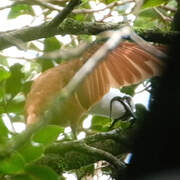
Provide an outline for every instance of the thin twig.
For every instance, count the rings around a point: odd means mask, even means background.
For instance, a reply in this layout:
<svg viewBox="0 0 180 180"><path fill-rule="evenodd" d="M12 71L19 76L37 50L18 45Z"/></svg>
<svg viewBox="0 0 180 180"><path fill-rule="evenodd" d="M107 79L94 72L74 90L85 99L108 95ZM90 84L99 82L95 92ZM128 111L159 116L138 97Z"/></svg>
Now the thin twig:
<svg viewBox="0 0 180 180"><path fill-rule="evenodd" d="M153 46L151 45L142 38L139 36L132 30L130 34L130 38L136 42L139 46L151 54L161 59L162 57L162 59L166 59L167 57L167 55Z"/></svg>
<svg viewBox="0 0 180 180"><path fill-rule="evenodd" d="M89 14L102 11L107 9L112 8L116 6L121 6L128 3L134 2L134 0L126 0L122 1L119 1L108 4L106 7L97 9L76 9L72 11L72 13L77 14ZM47 8L51 10L55 10L59 12L63 11L62 10L62 7L60 7L56 5L46 2L39 0L34 0L32 1L39 5L43 7Z"/></svg>
<svg viewBox="0 0 180 180"><path fill-rule="evenodd" d="M137 17L140 12L140 10L143 4L144 0L135 0L135 6L133 8L131 13L135 16Z"/></svg>
<svg viewBox="0 0 180 180"><path fill-rule="evenodd" d="M51 22L49 22L48 26L52 28L57 27L61 24L66 17L71 13L75 6L79 5L80 4L80 0L71 0L67 6L54 18Z"/></svg>
<svg viewBox="0 0 180 180"><path fill-rule="evenodd" d="M102 158L102 160L105 160L114 166L117 170L117 171L121 169L126 167L125 163L124 163L117 158L113 155L110 153L100 149L98 149L94 147L88 145L84 143L83 143L79 144L79 145L78 149L83 152L94 156L98 156Z"/></svg>
<svg viewBox="0 0 180 180"><path fill-rule="evenodd" d="M51 10L55 10L60 12L64 9L61 7L56 5L50 4L52 3L45 2L41 0L32 0L33 2L43 7L47 8ZM27 1L29 0L25 0Z"/></svg>
<svg viewBox="0 0 180 180"><path fill-rule="evenodd" d="M18 47L21 51L22 50L26 51L27 49L26 45L22 40L17 38L12 35L10 34L12 33L4 33L4 35L6 35L1 38L7 41L11 44L17 46L17 49Z"/></svg>
<svg viewBox="0 0 180 180"><path fill-rule="evenodd" d="M174 8L169 6L165 6L161 5L160 8L170 11L175 12L177 11L177 8Z"/></svg>
<svg viewBox="0 0 180 180"><path fill-rule="evenodd" d="M173 19L169 17L164 15L158 8L155 7L153 8L156 13L162 18L162 20L170 22L174 21L173 20Z"/></svg>
<svg viewBox="0 0 180 180"><path fill-rule="evenodd" d="M110 9L116 6L121 6L128 3L134 2L134 0L123 0L125 1L120 1L114 2L109 4L105 7L97 9L79 9L73 10L73 13L76 14L86 14L98 12L103 11L107 9Z"/></svg>
<svg viewBox="0 0 180 180"><path fill-rule="evenodd" d="M145 91L149 91L149 87L150 88L153 86L151 84L145 87L141 90L140 90L137 92L134 93L137 94L141 93Z"/></svg>
<svg viewBox="0 0 180 180"><path fill-rule="evenodd" d="M0 56L3 57L11 59L23 60L31 62L34 60L36 59L30 59L23 57L18 57L12 56L4 55L1 53L0 52Z"/></svg>
<svg viewBox="0 0 180 180"><path fill-rule="evenodd" d="M13 6L11 5L6 5L8 6L0 7L0 10L5 10L3 9L11 8Z"/></svg>
<svg viewBox="0 0 180 180"><path fill-rule="evenodd" d="M80 45L76 48L68 48L60 50L58 50L51 52L46 53L43 55L38 58L53 59L60 59L58 58L67 59L69 60L73 58L78 57L88 48L92 45L91 44L83 42L84 43L80 43ZM37 60L37 57L36 58Z"/></svg>
<svg viewBox="0 0 180 180"><path fill-rule="evenodd" d="M5 55L4 56L1 52L0 55L2 57L3 57L11 59L24 60L30 62L37 61L37 59L46 59L48 60L57 59L72 60L74 58L80 57L84 52L86 49L90 47L93 43L90 43L82 42L78 47L74 48L69 48L57 50L50 52L46 52L42 55L34 57L36 58L30 58L32 59L28 58L22 57L17 57Z"/></svg>

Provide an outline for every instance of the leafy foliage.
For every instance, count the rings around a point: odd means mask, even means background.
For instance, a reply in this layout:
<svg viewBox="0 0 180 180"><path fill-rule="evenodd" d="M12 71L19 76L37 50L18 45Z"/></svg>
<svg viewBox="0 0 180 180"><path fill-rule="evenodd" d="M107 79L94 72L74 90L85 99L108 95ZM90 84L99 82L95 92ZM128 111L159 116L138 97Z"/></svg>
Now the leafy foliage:
<svg viewBox="0 0 180 180"><path fill-rule="evenodd" d="M11 9L8 15L9 20L10 19L18 17L18 16L26 14L35 15L33 10L31 6L27 4L23 3L16 3L18 4L14 4Z"/></svg>
<svg viewBox="0 0 180 180"><path fill-rule="evenodd" d="M34 141L40 143L44 145L49 145L47 144L51 143L56 140L59 134L64 132L64 129L58 126L54 125L49 125L41 129L35 134L34 133L33 140ZM48 131L48 135L47 137L47 133Z"/></svg>
<svg viewBox="0 0 180 180"><path fill-rule="evenodd" d="M159 6L164 4L168 2L168 0L145 0L144 5L143 3L143 8L151 8Z"/></svg>
<svg viewBox="0 0 180 180"><path fill-rule="evenodd" d="M56 172L58 170L52 166L39 165L37 161L46 155L45 150L51 145L55 143L60 134L62 136L63 141L70 140L71 136L67 133L64 132L64 128L56 125L49 125L40 129L14 152L7 157L1 157L1 150L3 147L7 147L8 143L13 143L18 135L10 126L18 122L25 123L25 119L24 108L25 100L32 84L34 78L40 73L56 65L59 60L43 58L43 55L56 51L62 48L71 47L76 47L82 40L84 41L91 42L96 37L88 35L88 28L87 30L87 34L69 35L70 41L66 42L64 36L45 37L45 38L26 43L27 47L26 51L15 49L17 57L15 58L10 56L13 54L13 50L11 48L12 54L8 50L0 52L0 178L6 178L7 174L9 179L16 180L50 180L64 179L61 175ZM167 17L172 18L174 15L174 11L170 12L162 8L160 5L167 5L172 8L176 8L177 4L175 0L146 0L139 15L135 21L133 27L148 30L154 30L162 29L168 32L171 28L171 22L163 19L161 15L156 12L154 8L156 8ZM8 22L16 20L20 17L27 16L32 18L32 26L37 25L40 18L42 24L58 13L40 4L33 4L27 1L17 2L12 1L6 18ZM113 14L116 14L116 20L119 20L122 15L126 19L129 14L127 13L131 7L130 2L122 6L113 6L104 14L100 20L102 22L107 22L112 21ZM113 121L109 118L94 116L91 122L91 127L88 129L92 132L107 132L112 122ZM77 7L80 10L92 10L101 3L104 7L120 1L114 0L92 0L90 4L88 0L82 0L81 6ZM97 19L96 13L73 13L69 15L69 17L80 22L95 22ZM141 103L136 106L136 115L138 119L142 119L147 110ZM121 91L134 97L137 85L122 88ZM95 173L93 164L87 167L82 166L81 174ZM60 2L53 0L48 2L61 8L66 7L67 1ZM129 126L129 122L120 122L115 126L126 130ZM155 88L159 83L155 80L151 80L153 85ZM59 166L67 166L60 161L59 161ZM30 60L29 57L36 57ZM0 8L0 12L4 9ZM9 37L9 41L11 41L11 37ZM83 162L87 160L84 158Z"/></svg>
<svg viewBox="0 0 180 180"><path fill-rule="evenodd" d="M99 132L104 132L108 131L111 124L111 119L109 118L98 116L94 116L92 120L92 124L91 129L96 131Z"/></svg>
<svg viewBox="0 0 180 180"><path fill-rule="evenodd" d="M2 160L0 160L0 172L4 174L14 174L19 172L23 170L25 164L23 159L19 153L13 153L11 156L6 159Z"/></svg>

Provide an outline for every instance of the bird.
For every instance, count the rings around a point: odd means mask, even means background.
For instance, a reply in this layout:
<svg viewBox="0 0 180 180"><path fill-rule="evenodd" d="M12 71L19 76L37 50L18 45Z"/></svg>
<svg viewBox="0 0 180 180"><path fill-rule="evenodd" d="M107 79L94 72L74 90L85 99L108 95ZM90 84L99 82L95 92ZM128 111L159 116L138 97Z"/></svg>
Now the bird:
<svg viewBox="0 0 180 180"><path fill-rule="evenodd" d="M112 88L118 88L138 83L144 80L152 77L161 75L165 65L164 61L157 58L144 50L134 42L124 41L116 48L109 53L107 55L104 59L88 76L80 85L70 98L69 97L66 104L61 108L61 113L56 116L54 121L61 126L71 126L72 129L77 129L82 120L82 117L88 112L95 114L107 116L109 112L109 106L111 99L117 96L124 96L119 91L113 92ZM81 57L60 64L43 72L37 79L35 79L29 92L26 99L25 108L26 124L29 125L33 124L39 121L41 114L46 111L48 106L64 86L65 87L74 75L83 65L102 45L101 43L95 43L86 51L85 51ZM119 102L113 102L112 118L116 118L124 114L126 110L119 110L125 107ZM164 52L164 46L160 45L153 45ZM129 103L129 106L133 112L133 105Z"/></svg>

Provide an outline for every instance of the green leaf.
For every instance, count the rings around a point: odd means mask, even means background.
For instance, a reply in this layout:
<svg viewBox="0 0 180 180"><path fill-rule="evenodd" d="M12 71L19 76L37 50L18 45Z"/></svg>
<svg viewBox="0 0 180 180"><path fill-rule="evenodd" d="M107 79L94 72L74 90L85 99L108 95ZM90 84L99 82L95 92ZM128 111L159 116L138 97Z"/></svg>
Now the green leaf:
<svg viewBox="0 0 180 180"><path fill-rule="evenodd" d="M8 62L6 57L0 55L0 64L8 67Z"/></svg>
<svg viewBox="0 0 180 180"><path fill-rule="evenodd" d="M95 18L94 17L92 14L83 15L85 14L74 14L76 15L71 15L71 19L72 17L73 19L81 22L86 21L90 22L91 21Z"/></svg>
<svg viewBox="0 0 180 180"><path fill-rule="evenodd" d="M13 112L14 113L23 113L24 109L24 107L25 101L19 101L21 102L13 100L9 102L8 102L6 106L7 112L9 113Z"/></svg>
<svg viewBox="0 0 180 180"><path fill-rule="evenodd" d="M168 0L145 0L144 4L143 4L142 8L151 8L159 6L168 2Z"/></svg>
<svg viewBox="0 0 180 180"><path fill-rule="evenodd" d="M32 85L32 82L34 81L28 81L24 83L22 89L23 92L26 96L30 90L30 89Z"/></svg>
<svg viewBox="0 0 180 180"><path fill-rule="evenodd" d="M44 151L44 147L43 149L42 145L38 144L33 144L30 142L27 143L23 146L21 147L19 151L20 153L23 157L27 163L31 162L39 158L40 158Z"/></svg>
<svg viewBox="0 0 180 180"><path fill-rule="evenodd" d="M56 37L49 37L51 38L46 38L44 42L44 51L47 52L54 51L60 49L61 45L61 44L57 39Z"/></svg>
<svg viewBox="0 0 180 180"><path fill-rule="evenodd" d="M18 153L13 153L10 157L6 159L0 160L0 173L7 174L12 174L22 171L24 168L24 164L25 166L24 160L20 154Z"/></svg>
<svg viewBox="0 0 180 180"><path fill-rule="evenodd" d="M155 27L157 29L159 25L159 22L162 21L162 20L158 14L152 9L147 9L143 11L139 14L139 15L135 22L134 27L137 27L143 29L153 29L154 31Z"/></svg>
<svg viewBox="0 0 180 180"><path fill-rule="evenodd" d="M11 74L10 79L9 77L6 81L6 93L8 93L12 95L13 96L17 94L21 89L22 85L22 81L25 75L21 70L23 66L20 64L17 63L15 64L12 66L11 66L10 70Z"/></svg>
<svg viewBox="0 0 180 180"><path fill-rule="evenodd" d="M49 125L45 127L44 127L37 132L33 137L33 141L44 144L45 145L49 144L50 143L51 143L56 140L59 134L64 132L64 129L59 126L53 125Z"/></svg>
<svg viewBox="0 0 180 180"><path fill-rule="evenodd" d="M5 67L0 66L0 81L4 80L10 77L11 73L4 68Z"/></svg>
<svg viewBox="0 0 180 180"><path fill-rule="evenodd" d="M75 15L74 19L78 21L82 21L81 22L85 20L87 18L82 14L78 14L76 15Z"/></svg>
<svg viewBox="0 0 180 180"><path fill-rule="evenodd" d="M30 175L26 174L22 174L20 175L19 175L11 177L11 179L9 180L33 180L33 179Z"/></svg>
<svg viewBox="0 0 180 180"><path fill-rule="evenodd" d="M4 82L2 81L2 82L0 82L0 100L2 97L4 97L5 94L5 81ZM0 106L1 106L1 103L0 103ZM0 111L1 112L1 111ZM0 114L1 114L1 113Z"/></svg>
<svg viewBox="0 0 180 180"><path fill-rule="evenodd" d="M122 88L121 91L121 92L131 95L129 96L134 96L136 87L140 84L134 84L136 85L127 86Z"/></svg>
<svg viewBox="0 0 180 180"><path fill-rule="evenodd" d="M21 15L28 14L29 14L33 16L34 16L34 12L31 6L27 4L22 3L18 3L18 4L13 5L8 15L8 19L16 18L17 17Z"/></svg>
<svg viewBox="0 0 180 180"><path fill-rule="evenodd" d="M31 165L29 167L28 165L25 169L25 171L33 177L33 180L59 180L59 177L57 173L50 168L45 166Z"/></svg>
<svg viewBox="0 0 180 180"><path fill-rule="evenodd" d="M4 113L5 111L4 105L1 103L0 104L0 114Z"/></svg>
<svg viewBox="0 0 180 180"><path fill-rule="evenodd" d="M81 0L81 4L79 6L80 9L90 9L91 7L89 3L89 0ZM90 14L89 13L89 15L90 15Z"/></svg>
<svg viewBox="0 0 180 180"><path fill-rule="evenodd" d="M101 132L105 132L108 131L112 121L110 120L112 119L100 116L95 116L92 118L92 122L91 129L97 131Z"/></svg>
<svg viewBox="0 0 180 180"><path fill-rule="evenodd" d="M28 45L28 49L29 49L37 51L41 51L41 50L37 45L32 42L31 41Z"/></svg>
<svg viewBox="0 0 180 180"><path fill-rule="evenodd" d="M54 67L54 64L52 60L50 59L38 58L37 63L39 63L42 69L41 71L43 72L48 69Z"/></svg>
<svg viewBox="0 0 180 180"><path fill-rule="evenodd" d="M6 143L8 138L8 130L3 121L1 117L0 118L0 144Z"/></svg>
<svg viewBox="0 0 180 180"><path fill-rule="evenodd" d="M100 2L107 4L109 4L113 2L116 2L118 0L100 0Z"/></svg>

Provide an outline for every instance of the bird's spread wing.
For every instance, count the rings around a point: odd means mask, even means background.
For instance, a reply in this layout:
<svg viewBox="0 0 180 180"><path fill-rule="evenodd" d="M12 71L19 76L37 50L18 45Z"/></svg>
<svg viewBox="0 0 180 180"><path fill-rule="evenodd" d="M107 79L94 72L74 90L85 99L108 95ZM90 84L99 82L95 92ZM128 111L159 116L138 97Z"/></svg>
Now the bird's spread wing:
<svg viewBox="0 0 180 180"><path fill-rule="evenodd" d="M156 75L159 75L164 65L162 61L154 57L140 48L139 46L133 43L128 42L124 42L118 47L106 56L105 60L96 67L95 69L86 79L80 86L72 98L69 99L70 104L72 104L71 99L76 105L71 106L74 107L69 109L73 112L77 112L74 110L77 109L78 115L76 116L80 116L82 112L87 110L94 104L98 101L108 92L111 87L120 87L125 86L136 83ZM90 56L92 56L94 53L102 44L96 44L83 54L83 56L79 59L74 60L50 69L42 74L33 84L30 92L27 98L25 109L27 117L29 118L27 123L31 124L37 121L37 117L44 109L52 98L66 85L76 72ZM70 116L71 113L66 113ZM82 110L78 111L78 108ZM77 118L72 117L73 119Z"/></svg>
<svg viewBox="0 0 180 180"><path fill-rule="evenodd" d="M121 87L126 86L137 83L151 77L156 76L161 74L163 67L164 69L164 64L162 60L158 59L140 48L136 43L124 42L110 53L106 57L104 61L100 64L97 67L89 76L85 81L80 87L77 93L80 101L83 106L87 109L102 98L109 90L112 87L118 88Z"/></svg>

